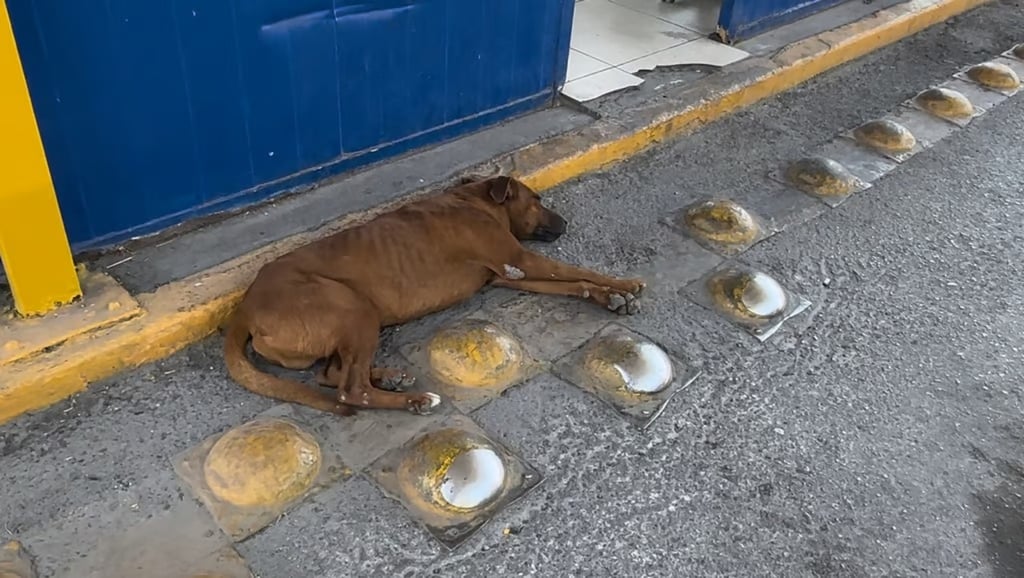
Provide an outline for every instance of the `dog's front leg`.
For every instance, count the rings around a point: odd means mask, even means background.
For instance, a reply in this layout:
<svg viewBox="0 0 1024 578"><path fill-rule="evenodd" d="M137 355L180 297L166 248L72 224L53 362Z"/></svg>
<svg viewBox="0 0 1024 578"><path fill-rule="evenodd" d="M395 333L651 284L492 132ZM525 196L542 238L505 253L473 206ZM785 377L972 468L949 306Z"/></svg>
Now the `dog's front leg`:
<svg viewBox="0 0 1024 578"><path fill-rule="evenodd" d="M636 298L636 294L611 288L606 286L599 286L587 281L512 280L498 277L491 285L540 294L573 297L589 300L612 311L622 315L632 315L639 312L639 303Z"/></svg>
<svg viewBox="0 0 1024 578"><path fill-rule="evenodd" d="M524 280L576 282L584 281L600 287L606 287L631 294L636 298L642 292L646 285L641 279L616 279L596 272L557 261L523 249L505 268L503 278L510 280Z"/></svg>
<svg viewBox="0 0 1024 578"><path fill-rule="evenodd" d="M523 249L500 268L494 285L538 293L578 297L590 300L619 314L634 314L640 309L637 300L646 284L640 279L616 279L593 271L563 263Z"/></svg>

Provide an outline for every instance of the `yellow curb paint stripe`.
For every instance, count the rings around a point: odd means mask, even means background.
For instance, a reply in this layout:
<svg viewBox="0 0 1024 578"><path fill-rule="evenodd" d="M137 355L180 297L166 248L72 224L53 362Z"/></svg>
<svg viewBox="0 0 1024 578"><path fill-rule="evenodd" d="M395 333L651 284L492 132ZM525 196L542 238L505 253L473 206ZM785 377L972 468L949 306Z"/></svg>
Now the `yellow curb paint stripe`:
<svg viewBox="0 0 1024 578"><path fill-rule="evenodd" d="M210 299L188 310L157 313L147 311L142 317L107 330L83 337L55 351L6 367L3 372L5 385L0 391L0 424L23 413L43 408L81 391L90 383L165 357L207 336L219 326L240 298L242 292L234 291Z"/></svg>
<svg viewBox="0 0 1024 578"><path fill-rule="evenodd" d="M165 357L213 333L224 321L241 296L255 269L274 256L313 239L313 233L292 237L273 247L235 260L207 274L166 285L153 294L138 297L146 315L121 325L72 340L56 351L5 367L0 392L0 424L28 411L35 411L83 390L87 384ZM600 169L634 155L651 146L795 86L826 71L976 7L989 0L916 0L878 13L866 19L796 44L774 58L781 66L748 83L726 91L715 97L673 114L665 115L640 130L601 142L521 176L526 182L538 190L548 189L585 173Z"/></svg>

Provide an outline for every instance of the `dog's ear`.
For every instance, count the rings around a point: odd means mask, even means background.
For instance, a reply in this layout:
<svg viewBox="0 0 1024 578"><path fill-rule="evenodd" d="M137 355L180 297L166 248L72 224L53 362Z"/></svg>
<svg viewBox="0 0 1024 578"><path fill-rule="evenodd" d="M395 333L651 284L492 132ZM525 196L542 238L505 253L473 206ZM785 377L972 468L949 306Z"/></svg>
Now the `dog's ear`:
<svg viewBox="0 0 1024 578"><path fill-rule="evenodd" d="M489 193L493 201L498 204L502 204L515 196L516 184L512 178L506 176L502 176L493 179L490 184L490 188Z"/></svg>

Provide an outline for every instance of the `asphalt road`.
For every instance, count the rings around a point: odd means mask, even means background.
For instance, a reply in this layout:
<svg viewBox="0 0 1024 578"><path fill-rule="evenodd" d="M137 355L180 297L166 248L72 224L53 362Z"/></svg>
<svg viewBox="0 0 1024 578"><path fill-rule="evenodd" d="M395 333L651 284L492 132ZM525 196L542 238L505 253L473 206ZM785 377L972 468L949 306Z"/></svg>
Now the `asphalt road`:
<svg viewBox="0 0 1024 578"><path fill-rule="evenodd" d="M764 345L671 290L650 292L642 313L626 322L705 373L678 396L647 432L639 432L589 396L547 374L516 387L473 414L475 421L545 474L545 482L452 553L445 553L364 476L324 490L237 548L262 578L378 576L736 576L749 577L973 576L1024 577L1024 105L1016 95L833 210L787 191L765 178L766 172L865 120L884 114L915 93L1024 40L1024 4L1004 0L895 45L629 162L562 186L548 201L572 222L570 234L546 250L567 260L614 272L654 270L670 280L688 278L687 268L708 254L675 254L681 238L660 222L703 195L737 197L764 211L793 216L790 226L741 255L813 303ZM0 427L0 524L35 553L43 576L66 576L104 540L190 502L170 467L172 456L272 406L230 382L222 367L217 336L163 361L105 382L58 406Z"/></svg>

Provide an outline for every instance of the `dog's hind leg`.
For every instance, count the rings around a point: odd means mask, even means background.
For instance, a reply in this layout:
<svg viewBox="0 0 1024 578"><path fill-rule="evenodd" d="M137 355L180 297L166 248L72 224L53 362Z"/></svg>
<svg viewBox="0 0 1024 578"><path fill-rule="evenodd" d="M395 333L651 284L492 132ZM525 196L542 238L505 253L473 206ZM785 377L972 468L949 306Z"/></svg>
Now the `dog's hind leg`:
<svg viewBox="0 0 1024 578"><path fill-rule="evenodd" d="M338 401L356 407L378 409L403 409L419 414L427 414L440 403L440 397L432 393L409 394L381 390L372 384L372 371L371 366L379 338L379 324L376 319L368 320L365 316L361 319L350 319L351 323L343 335L338 346L336 356L340 364L340 369L334 373L335 378L345 374L344 380L337 380L338 390Z"/></svg>
<svg viewBox="0 0 1024 578"><path fill-rule="evenodd" d="M332 384L338 388L338 402L355 407L373 409L402 409L423 415L430 413L441 401L439 396L430 393L418 394L404 394L397 391L387 391L375 386L371 381L367 362L356 357L341 354L341 365L349 371L338 371L335 375L345 374L344 381L336 381Z"/></svg>
<svg viewBox="0 0 1024 578"><path fill-rule="evenodd" d="M356 407L378 409L405 409L413 413L424 415L431 413L441 402L441 398L436 394L428 392L414 394L382 390L369 384L354 386L346 397L339 396L339 401Z"/></svg>
<svg viewBox="0 0 1024 578"><path fill-rule="evenodd" d="M382 390L372 384L370 364L373 355L367 355L363 352L355 352L355 356L339 350L343 366L348 366L347 379L338 386L338 401L356 407L376 409L404 409L422 415L430 413L441 401L439 396L430 392L412 394Z"/></svg>
<svg viewBox="0 0 1024 578"><path fill-rule="evenodd" d="M375 387L389 391L401 391L415 384L415 378L401 370L393 368L383 368L373 367L370 376L371 384ZM346 379L346 374L337 355L332 355L323 368L317 375L317 384L327 387L336 388L340 382Z"/></svg>

